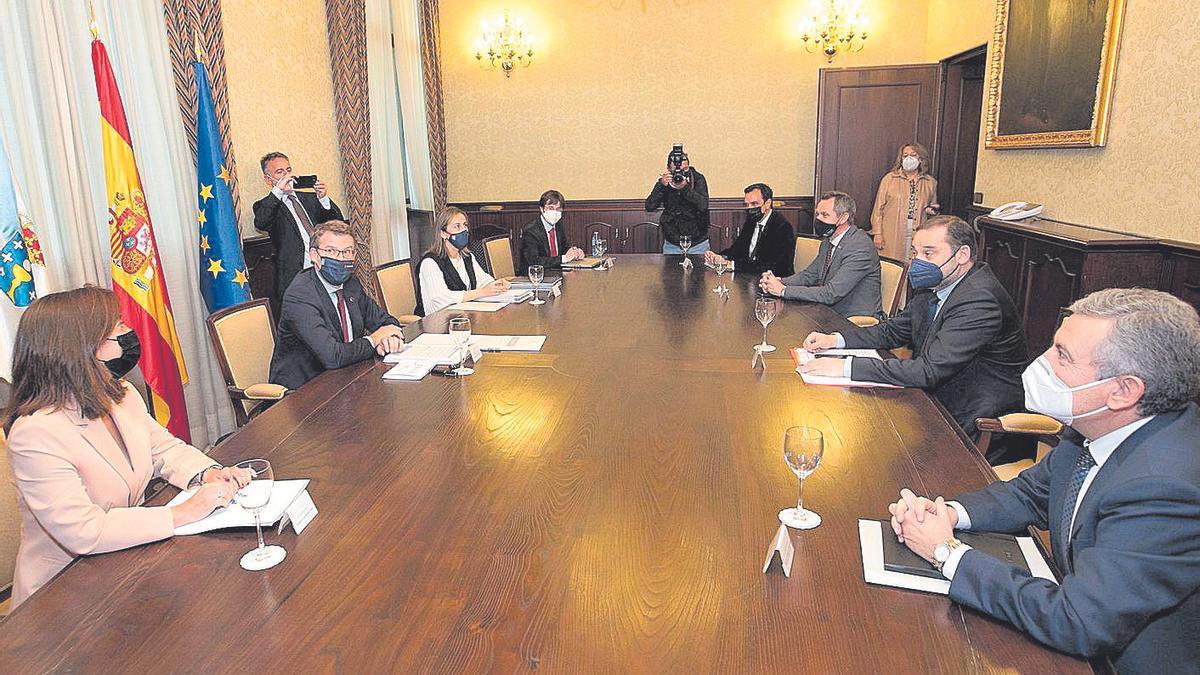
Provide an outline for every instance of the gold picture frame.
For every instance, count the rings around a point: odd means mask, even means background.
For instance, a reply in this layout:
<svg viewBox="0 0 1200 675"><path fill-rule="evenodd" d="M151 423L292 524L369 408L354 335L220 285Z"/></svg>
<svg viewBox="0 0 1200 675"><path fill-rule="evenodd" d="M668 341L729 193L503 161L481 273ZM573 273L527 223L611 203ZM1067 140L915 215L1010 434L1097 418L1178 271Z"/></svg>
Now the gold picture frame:
<svg viewBox="0 0 1200 675"><path fill-rule="evenodd" d="M1126 0L996 0L995 30L991 40L985 145L986 149L1097 147L1106 144Z"/></svg>

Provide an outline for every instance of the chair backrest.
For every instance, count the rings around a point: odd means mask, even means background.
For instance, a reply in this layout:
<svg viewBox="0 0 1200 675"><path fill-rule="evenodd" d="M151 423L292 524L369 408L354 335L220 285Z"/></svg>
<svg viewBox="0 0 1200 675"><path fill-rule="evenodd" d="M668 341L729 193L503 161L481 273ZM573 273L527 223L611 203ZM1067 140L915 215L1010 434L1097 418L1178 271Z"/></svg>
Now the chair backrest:
<svg viewBox="0 0 1200 675"><path fill-rule="evenodd" d="M210 315L206 321L210 336L226 385L243 389L251 385L268 383L270 363L276 339L275 326L268 299L264 298L250 301L220 310ZM234 407L243 413L238 418L243 419L258 402L233 400Z"/></svg>
<svg viewBox="0 0 1200 675"><path fill-rule="evenodd" d="M904 296L904 287L907 280L908 267L904 262L880 256L881 272L881 294L884 310L888 316L895 316L902 307L901 303Z"/></svg>
<svg viewBox="0 0 1200 675"><path fill-rule="evenodd" d="M17 502L16 490L13 481L4 433L0 430L0 599L7 597L10 593L20 539L20 517ZM0 377L0 406L7 406L10 389L8 381Z"/></svg>
<svg viewBox="0 0 1200 675"><path fill-rule="evenodd" d="M414 311L416 304L416 293L410 260L404 259L386 263L376 268L376 274L383 302L383 308L390 314L394 316L410 314Z"/></svg>
<svg viewBox="0 0 1200 675"><path fill-rule="evenodd" d="M485 249L490 266L492 276L496 278L510 277L515 276L515 268L509 239L507 235L498 235L484 240Z"/></svg>
<svg viewBox="0 0 1200 675"><path fill-rule="evenodd" d="M794 255L794 271L798 273L808 267L817 257L821 241L819 238L798 235Z"/></svg>

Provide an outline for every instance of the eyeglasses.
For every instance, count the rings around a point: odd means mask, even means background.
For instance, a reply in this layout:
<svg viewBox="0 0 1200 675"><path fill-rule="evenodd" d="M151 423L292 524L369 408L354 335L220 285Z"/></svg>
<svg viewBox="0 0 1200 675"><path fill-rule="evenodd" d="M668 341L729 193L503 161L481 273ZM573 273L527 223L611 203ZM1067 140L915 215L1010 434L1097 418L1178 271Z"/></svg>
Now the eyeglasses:
<svg viewBox="0 0 1200 675"><path fill-rule="evenodd" d="M345 260L353 260L355 251L353 247L345 249L329 248L317 248L318 252L323 256Z"/></svg>

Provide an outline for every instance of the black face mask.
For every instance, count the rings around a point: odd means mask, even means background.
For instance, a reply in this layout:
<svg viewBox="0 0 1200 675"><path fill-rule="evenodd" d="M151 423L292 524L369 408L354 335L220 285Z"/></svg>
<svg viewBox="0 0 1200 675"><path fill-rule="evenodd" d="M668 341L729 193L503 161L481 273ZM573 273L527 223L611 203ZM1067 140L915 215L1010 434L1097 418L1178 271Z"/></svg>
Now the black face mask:
<svg viewBox="0 0 1200 675"><path fill-rule="evenodd" d="M137 364L140 358L141 350L140 341L135 331L131 330L118 336L114 339L122 349L122 355L102 362L115 377L120 378L129 373Z"/></svg>
<svg viewBox="0 0 1200 675"><path fill-rule="evenodd" d="M818 237L825 238L830 236L838 228L838 223L827 223L815 218L813 222L815 232Z"/></svg>
<svg viewBox="0 0 1200 675"><path fill-rule="evenodd" d="M745 210L749 218L754 221L757 221L761 219L763 215L762 207L747 207Z"/></svg>

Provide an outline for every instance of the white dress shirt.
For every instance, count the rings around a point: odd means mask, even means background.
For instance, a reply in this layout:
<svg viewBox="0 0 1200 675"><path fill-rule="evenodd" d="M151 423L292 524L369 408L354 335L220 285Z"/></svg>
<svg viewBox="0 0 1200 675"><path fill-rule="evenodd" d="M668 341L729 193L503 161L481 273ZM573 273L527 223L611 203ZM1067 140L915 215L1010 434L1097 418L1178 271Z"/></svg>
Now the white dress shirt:
<svg viewBox="0 0 1200 675"><path fill-rule="evenodd" d="M454 291L447 287L441 269L433 259L427 258L421 262L419 269L419 277L423 307L427 316L443 308L462 302L465 291ZM491 283L496 279L482 269L475 256L471 256L476 282L477 289ZM469 279L462 256L449 259L464 285L469 287Z"/></svg>
<svg viewBox="0 0 1200 675"><path fill-rule="evenodd" d="M1085 441L1084 447L1092 454L1095 464L1085 477L1073 508L1070 530L1073 530L1075 518L1086 493L1098 473L1114 452L1127 438L1155 417L1149 416L1135 421L1108 433L1092 441ZM971 547L964 544L952 551L950 557L943 566L942 574L951 580L962 557ZM951 501L946 503L958 513L957 529L969 530L971 526L970 518L964 507L960 503ZM1070 537L1070 531L1062 536Z"/></svg>
<svg viewBox="0 0 1200 675"><path fill-rule="evenodd" d="M289 194L277 186L271 189L271 193L281 201L291 215L304 244L304 250L307 251L310 245L310 237L300 217L296 212L290 199L288 199ZM326 209L331 209L331 200L327 195L319 199L319 203ZM313 264L311 258L307 255L303 255L303 269L311 268ZM314 228L318 224L313 221ZM311 221L311 214L309 214Z"/></svg>

